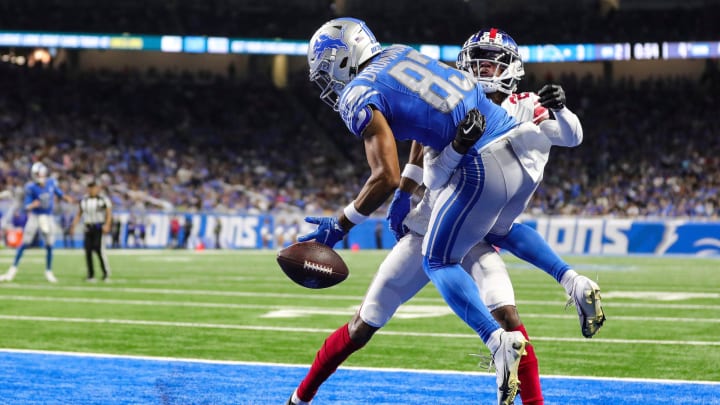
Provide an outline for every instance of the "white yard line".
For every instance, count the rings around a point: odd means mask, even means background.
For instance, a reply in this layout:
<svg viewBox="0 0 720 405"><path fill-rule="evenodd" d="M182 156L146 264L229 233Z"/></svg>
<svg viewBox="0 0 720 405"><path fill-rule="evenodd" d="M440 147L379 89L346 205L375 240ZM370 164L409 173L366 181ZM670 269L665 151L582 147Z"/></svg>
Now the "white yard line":
<svg viewBox="0 0 720 405"><path fill-rule="evenodd" d="M55 297L12 295L0 295L0 300L44 302L53 302L72 303L118 305L187 307L204 308L237 309L279 310L298 311L305 311L310 315L352 316L358 308L353 306L345 308L309 307L274 305L245 304L175 301L137 300L69 297ZM659 317L635 316L612 316L613 321L663 322L686 323L720 323L720 319L716 318ZM578 316L572 314L544 314L522 313L522 318L561 319L574 319ZM415 307L411 304L407 304L400 309L411 309ZM438 306L440 310L446 306Z"/></svg>
<svg viewBox="0 0 720 405"><path fill-rule="evenodd" d="M179 322L99 318L81 318L61 317L8 315L0 314L0 319L16 321L47 322L104 324L136 325L167 327L195 328L241 330L282 332L289 333L319 333L326 334L334 332L335 329L282 327L249 325L184 322ZM629 339L613 339L595 338L591 339L577 338L545 337L532 337L534 341L599 343L612 344L640 344L663 345L698 346L720 346L720 341L695 341L673 340ZM382 330L377 333L389 336L466 339L479 339L476 335L468 334L388 331Z"/></svg>
<svg viewBox="0 0 720 405"><path fill-rule="evenodd" d="M356 295L340 295L321 293L309 290L305 293L298 294L263 292L229 291L203 290L176 288L178 289L170 289L102 286L77 286L43 285L12 283L8 284L0 284L0 292L15 290L32 290L102 292L125 293L139 293L145 295L155 294L160 295L185 295L266 298L315 300L328 301L332 300L337 301L349 300L360 303L364 296ZM663 309L711 310L720 311L720 305L687 304L671 303L661 301L645 303L603 301L603 308L640 308ZM549 300L517 300L518 305L556 306L563 307L566 303L561 299L557 301ZM439 297L435 298L427 297L413 297L410 303L437 303L445 305L444 300Z"/></svg>

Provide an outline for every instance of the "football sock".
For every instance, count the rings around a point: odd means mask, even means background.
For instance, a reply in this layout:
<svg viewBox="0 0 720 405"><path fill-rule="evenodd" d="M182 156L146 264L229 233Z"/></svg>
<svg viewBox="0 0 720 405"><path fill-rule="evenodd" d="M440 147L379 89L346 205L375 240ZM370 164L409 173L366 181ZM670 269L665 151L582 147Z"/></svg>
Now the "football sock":
<svg viewBox="0 0 720 405"><path fill-rule="evenodd" d="M518 371L518 375L520 382L520 395L523 405L543 405L544 401L541 388L538 366L538 361L532 345L528 344L526 348L527 355L521 357ZM530 339L524 326L522 324L512 330L521 332L525 338L529 341Z"/></svg>
<svg viewBox="0 0 720 405"><path fill-rule="evenodd" d="M350 338L348 328L348 324L345 324L330 335L325 341L323 345L317 353L312 365L308 373L298 387L296 393L298 399L308 402L312 400L320 386L337 368L340 364L348 358L351 354L364 346L353 342Z"/></svg>
<svg viewBox="0 0 720 405"><path fill-rule="evenodd" d="M46 247L46 271L52 271L52 270L53 251L52 247Z"/></svg>
<svg viewBox="0 0 720 405"><path fill-rule="evenodd" d="M290 403L294 405L309 405L310 403L311 402L301 400L298 396L297 394L297 390L295 390L292 395Z"/></svg>
<svg viewBox="0 0 720 405"><path fill-rule="evenodd" d="M13 266L17 267L19 264L20 260L22 257L23 253L27 246L24 242L17 250L13 264Z"/></svg>
<svg viewBox="0 0 720 405"><path fill-rule="evenodd" d="M426 273L447 303L455 313L459 317L475 331L479 334L484 343L488 343L491 333L500 327L482 301L477 287L471 276L458 264L449 265L442 267L431 269L427 258L424 258L424 268Z"/></svg>
<svg viewBox="0 0 720 405"><path fill-rule="evenodd" d="M503 329L497 329L491 333L490 337L486 343L486 345L490 351L491 355L493 355L497 350L500 347L501 341L500 337L504 331Z"/></svg>
<svg viewBox="0 0 720 405"><path fill-rule="evenodd" d="M566 291L568 295L571 295L573 289L574 281L575 277L579 275L578 273L573 270L568 270L563 276L560 282L562 284Z"/></svg>
<svg viewBox="0 0 720 405"><path fill-rule="evenodd" d="M548 244L536 230L524 224L518 223L514 223L509 233L503 236L488 234L485 239L492 244L508 251L519 258L541 269L560 282L565 272L572 267L562 260L552 249Z"/></svg>

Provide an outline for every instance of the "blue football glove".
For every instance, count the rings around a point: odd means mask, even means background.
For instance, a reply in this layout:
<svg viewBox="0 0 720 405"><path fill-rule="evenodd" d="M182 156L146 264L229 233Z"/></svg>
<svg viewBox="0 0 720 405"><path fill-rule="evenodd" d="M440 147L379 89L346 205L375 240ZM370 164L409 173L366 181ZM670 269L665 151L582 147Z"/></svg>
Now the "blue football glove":
<svg viewBox="0 0 720 405"><path fill-rule="evenodd" d="M410 210L411 206L411 193L397 189L389 206L386 219L387 217L390 229L397 241L400 240L408 231L407 227L403 225L403 222Z"/></svg>
<svg viewBox="0 0 720 405"><path fill-rule="evenodd" d="M298 242L303 242L312 240L316 240L317 242L322 243L332 248L339 241L344 237L346 233L340 225L336 217L306 217L305 222L318 225L318 227L314 232L298 237Z"/></svg>

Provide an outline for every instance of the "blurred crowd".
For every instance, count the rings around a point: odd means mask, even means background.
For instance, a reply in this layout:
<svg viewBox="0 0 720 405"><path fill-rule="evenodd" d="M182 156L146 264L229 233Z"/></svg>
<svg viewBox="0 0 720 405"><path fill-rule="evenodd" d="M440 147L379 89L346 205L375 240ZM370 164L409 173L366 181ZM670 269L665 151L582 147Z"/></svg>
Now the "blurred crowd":
<svg viewBox="0 0 720 405"><path fill-rule="evenodd" d="M265 78L234 79L205 75L177 75L154 72L111 72L69 73L64 71L0 64L1 107L0 128L0 182L8 189L22 185L28 178L28 167L34 161L42 159L59 178L62 187L74 194L82 195L85 181L94 176L99 177L119 210L172 209L181 211L214 210L220 212L267 212L276 209L317 210L350 196L346 183L356 184L358 179L346 176L345 165L308 123L307 113L291 93L277 89Z"/></svg>
<svg viewBox="0 0 720 405"><path fill-rule="evenodd" d="M290 87L278 89L264 77L241 78L156 72L75 72L0 64L0 184L8 191L27 182L30 163L40 159L48 165L64 189L79 197L85 192L84 182L98 176L118 209L133 212L149 210L232 213L307 213L336 212L351 200L369 175L361 141L350 135L339 117L319 100L315 86L308 82L304 71L290 78ZM553 151L543 182L529 208L531 214L604 215L622 217L642 216L720 218L720 125L716 119L720 81L715 73L699 81L682 78L645 81L619 80L608 83L598 79L569 76L551 79L565 86L569 107L578 114L584 126L585 140L579 148ZM547 79L528 78L521 83L521 90L537 90ZM408 144L400 143L401 161L407 154Z"/></svg>
<svg viewBox="0 0 720 405"><path fill-rule="evenodd" d="M26 0L0 2L0 26L7 30L26 30L152 34L213 35L234 37L307 39L320 24L337 15L350 15L366 20L380 40L387 42L417 43L419 42L461 44L469 34L484 26L497 26L512 34L517 41L524 44L592 42L643 41L670 41L717 40L720 32L716 20L720 12L720 4L714 0L695 0L691 2L665 2L640 9L624 6L623 2L608 0L553 1L539 3L514 1L507 4L464 0L398 0L390 2L383 0L345 0L338 2L327 0L266 0L262 2L246 0L209 0L205 1L157 0L126 0L118 2L106 2L99 8L95 0ZM340 9L336 3L344 4Z"/></svg>

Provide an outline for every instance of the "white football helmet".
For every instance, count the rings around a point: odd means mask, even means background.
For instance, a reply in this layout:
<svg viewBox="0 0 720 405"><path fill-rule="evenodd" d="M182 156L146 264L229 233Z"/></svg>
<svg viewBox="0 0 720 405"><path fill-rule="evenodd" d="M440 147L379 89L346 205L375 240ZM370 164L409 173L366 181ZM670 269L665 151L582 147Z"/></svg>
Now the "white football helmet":
<svg viewBox="0 0 720 405"><path fill-rule="evenodd" d="M470 73L476 78L486 93L502 92L509 95L517 89L517 84L525 74L523 64L518 51L518 47L513 38L503 31L495 28L488 30L481 30L469 38L464 44L457 60L457 67ZM486 75L488 63L495 66L494 73L491 77Z"/></svg>
<svg viewBox="0 0 720 405"><path fill-rule="evenodd" d="M33 181L43 184L46 180L48 175L48 170L46 166L41 162L35 162L31 167L31 177Z"/></svg>
<svg viewBox="0 0 720 405"><path fill-rule="evenodd" d="M308 50L309 78L319 86L321 90L320 98L337 112L339 98L344 87L357 75L360 65L381 52L381 46L363 21L352 18L338 18L327 22L315 32L309 43Z"/></svg>

